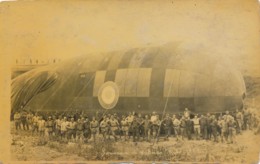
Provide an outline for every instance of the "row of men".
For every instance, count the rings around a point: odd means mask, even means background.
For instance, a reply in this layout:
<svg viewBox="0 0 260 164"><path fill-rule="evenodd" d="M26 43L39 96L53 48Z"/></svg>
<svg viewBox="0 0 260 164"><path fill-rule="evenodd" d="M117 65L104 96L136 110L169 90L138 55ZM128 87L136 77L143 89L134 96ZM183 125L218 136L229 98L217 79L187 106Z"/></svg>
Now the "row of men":
<svg viewBox="0 0 260 164"><path fill-rule="evenodd" d="M34 133L38 132L42 137L47 136L51 139L55 139L63 141L69 140L72 141L87 141L92 138L95 142L98 134L102 134L104 141L112 136L116 141L119 137L128 140L132 137L133 141L139 141L141 137L145 141L158 141L161 133L165 133L164 138L166 141L173 133L177 140L187 138L190 140L191 138L208 140L213 139L217 143L220 137L222 142L226 141L227 142L233 143L235 134L241 133L242 129L246 129L250 128L259 122L259 119L257 119L246 109L242 112L237 110L237 111L231 114L227 111L224 115L209 114L200 116L196 115L191 120L190 112L186 108L182 116L174 115L172 117L168 114L160 120L159 115L153 112L151 116L147 115L143 117L142 114L129 113L127 116L123 114L121 118L116 114L103 115L101 118L92 117L91 121L88 117L80 116L79 118L69 117L69 118L64 114L57 117L53 116L48 116L48 118L43 118L43 115L28 113L24 111L20 113L16 111L14 118L15 125L17 130L20 129L30 130Z"/></svg>

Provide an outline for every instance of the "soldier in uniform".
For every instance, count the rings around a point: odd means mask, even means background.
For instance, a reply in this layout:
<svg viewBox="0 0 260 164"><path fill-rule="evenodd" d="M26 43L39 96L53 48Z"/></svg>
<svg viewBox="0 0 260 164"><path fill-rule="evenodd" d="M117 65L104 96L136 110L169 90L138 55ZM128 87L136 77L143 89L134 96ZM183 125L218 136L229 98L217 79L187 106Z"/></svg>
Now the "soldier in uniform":
<svg viewBox="0 0 260 164"><path fill-rule="evenodd" d="M180 134L182 138L183 141L184 139L184 138L186 135L186 120L184 116L182 116L182 118L180 120Z"/></svg>
<svg viewBox="0 0 260 164"><path fill-rule="evenodd" d="M104 141L106 141L108 133L108 128L109 124L108 126L108 121L106 117L104 117L102 121L100 123L100 131L103 137Z"/></svg>
<svg viewBox="0 0 260 164"><path fill-rule="evenodd" d="M237 108L236 113L236 115L235 115L238 127L237 125L237 133L240 134L242 133L243 117L242 111L241 113Z"/></svg>
<svg viewBox="0 0 260 164"><path fill-rule="evenodd" d="M206 119L206 123L207 131L206 140L210 140L211 138L212 130L210 125L212 120L210 113L207 113L207 117L204 119Z"/></svg>
<svg viewBox="0 0 260 164"><path fill-rule="evenodd" d="M90 120L89 122L88 116L85 120L84 125L83 124L84 130L83 134L84 136L85 142L89 142L88 141L91 137Z"/></svg>
<svg viewBox="0 0 260 164"><path fill-rule="evenodd" d="M221 131L221 141L223 144L224 140L227 141L228 131L228 129L227 122L223 116L219 118L218 125L220 127Z"/></svg>
<svg viewBox="0 0 260 164"><path fill-rule="evenodd" d="M45 119L44 121L41 115L38 120L38 124L37 122L39 131L41 137L44 137L45 125Z"/></svg>
<svg viewBox="0 0 260 164"><path fill-rule="evenodd" d="M127 121L129 126L129 138L130 140L130 134L133 134L132 126L130 126L132 124L134 117L134 115L130 112L129 112L127 117L126 118Z"/></svg>
<svg viewBox="0 0 260 164"><path fill-rule="evenodd" d="M185 107L184 114L183 115L185 119L191 118L190 117L190 112L187 107L186 109Z"/></svg>
<svg viewBox="0 0 260 164"><path fill-rule="evenodd" d="M214 142L218 142L217 136L218 134L218 129L217 131L218 125L218 123L216 118L215 115L211 115L213 116L210 124L212 132L212 134L214 138Z"/></svg>
<svg viewBox="0 0 260 164"><path fill-rule="evenodd" d="M139 113L137 118L136 119L138 123L139 127L138 126L137 140L139 141L140 140L140 136L144 134L144 129L143 125L144 121L141 114Z"/></svg>
<svg viewBox="0 0 260 164"><path fill-rule="evenodd" d="M118 120L114 118L114 115L111 115L111 120L110 118L109 123L111 131L112 136L114 137L115 141L117 141L116 132L119 128L119 124Z"/></svg>
<svg viewBox="0 0 260 164"><path fill-rule="evenodd" d="M127 140L129 136L128 131L129 133L129 124L125 116L125 115L122 116L121 125L121 129L124 136L124 140L126 141Z"/></svg>
<svg viewBox="0 0 260 164"><path fill-rule="evenodd" d="M96 135L98 134L99 126L99 122L97 121L95 115L94 117L93 115L92 120L90 123L91 132L93 139L94 143L96 140Z"/></svg>
<svg viewBox="0 0 260 164"><path fill-rule="evenodd" d="M161 123L159 119L159 115L155 115L155 119L151 122L151 127L153 139L154 143L155 141L158 142L159 138L159 132L160 134L159 128L160 130Z"/></svg>
<svg viewBox="0 0 260 164"><path fill-rule="evenodd" d="M198 141L200 138L200 118L198 118L198 115L195 115L193 119L192 118L193 123L195 136Z"/></svg>
<svg viewBox="0 0 260 164"><path fill-rule="evenodd" d="M64 117L61 121L61 140L66 141L67 139L67 129L69 122L67 121L67 117Z"/></svg>
<svg viewBox="0 0 260 164"><path fill-rule="evenodd" d="M38 122L39 118L38 113L34 113L36 114L32 117L32 133L33 135L35 131L38 132Z"/></svg>
<svg viewBox="0 0 260 164"><path fill-rule="evenodd" d="M82 143L82 142L84 138L83 134L84 126L84 119L85 118L81 117L77 120L76 131L76 142Z"/></svg>
<svg viewBox="0 0 260 164"><path fill-rule="evenodd" d="M28 129L32 129L32 120L33 116L32 112L28 112L27 117Z"/></svg>
<svg viewBox="0 0 260 164"><path fill-rule="evenodd" d="M49 116L47 121L46 122L46 127L48 139L52 139L53 133L54 122L51 117L52 116Z"/></svg>
<svg viewBox="0 0 260 164"><path fill-rule="evenodd" d="M74 118L71 118L71 121L69 122L67 127L68 131L68 138L71 142L75 140L76 140L76 132L77 122L75 122Z"/></svg>
<svg viewBox="0 0 260 164"><path fill-rule="evenodd" d="M206 139L207 137L207 120L205 116L203 115L201 115L200 120L200 124L202 136L203 139Z"/></svg>
<svg viewBox="0 0 260 164"><path fill-rule="evenodd" d="M136 118L135 116L131 124L131 127L133 135L133 142L136 142L136 138L137 139L139 138L137 137L139 134L139 123Z"/></svg>
<svg viewBox="0 0 260 164"><path fill-rule="evenodd" d="M191 117L187 117L186 122L186 132L188 140L191 140L192 139L191 136L193 128L193 121L189 118Z"/></svg>
<svg viewBox="0 0 260 164"><path fill-rule="evenodd" d="M250 120L250 113L248 109L246 107L243 111L244 118L243 122L244 121L243 125L244 123L244 128L246 131L249 127L250 122L249 124Z"/></svg>
<svg viewBox="0 0 260 164"><path fill-rule="evenodd" d="M14 121L16 130L21 129L21 125L20 127L21 123L21 116L19 112L15 112L14 117Z"/></svg>
<svg viewBox="0 0 260 164"><path fill-rule="evenodd" d="M233 143L234 142L235 134L236 123L233 117L231 117L227 119L228 133L228 135L229 143Z"/></svg>
<svg viewBox="0 0 260 164"><path fill-rule="evenodd" d="M22 110L21 115L21 121L23 129L24 130L29 130L29 126L27 120L27 112L24 110Z"/></svg>
<svg viewBox="0 0 260 164"><path fill-rule="evenodd" d="M166 114L166 117L162 122L164 126L164 128L166 135L165 140L170 140L168 139L171 135L172 123L172 119L171 119L169 114Z"/></svg>
<svg viewBox="0 0 260 164"><path fill-rule="evenodd" d="M144 124L143 123L144 129L144 137L146 141L149 141L150 140L151 130L151 122L148 116L149 115L145 115Z"/></svg>
<svg viewBox="0 0 260 164"><path fill-rule="evenodd" d="M55 121L55 135L57 139L61 136L61 124L62 116L61 116L57 117L57 119Z"/></svg>
<svg viewBox="0 0 260 164"><path fill-rule="evenodd" d="M174 133L176 137L177 142L179 140L180 128L180 123L181 123L177 117L175 116L177 115L173 115L172 120L173 125Z"/></svg>

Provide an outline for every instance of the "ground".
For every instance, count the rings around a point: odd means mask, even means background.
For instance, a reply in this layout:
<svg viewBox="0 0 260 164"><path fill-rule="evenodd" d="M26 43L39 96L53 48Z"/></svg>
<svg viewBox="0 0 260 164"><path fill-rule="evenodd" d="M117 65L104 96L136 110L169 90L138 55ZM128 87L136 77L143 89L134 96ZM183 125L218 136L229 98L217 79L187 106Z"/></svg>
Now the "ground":
<svg viewBox="0 0 260 164"><path fill-rule="evenodd" d="M22 131L18 133L13 132L13 142L11 148L12 156L12 160L17 161L76 161L97 160L128 161L132 160L143 161L179 161L186 162L184 161L209 162L215 162L256 163L259 159L259 148L260 134L256 135L250 130L244 131L242 135L236 135L236 143L232 144L222 143L214 143L213 141L195 140L187 140L176 142L175 138L170 138L169 142L162 139L157 143L140 142L134 143L131 141L123 141L115 142L112 140L105 143L99 142L95 144L91 141L87 144L77 144L73 143L63 144L54 141L46 143L42 142L37 136L33 136L26 132Z"/></svg>

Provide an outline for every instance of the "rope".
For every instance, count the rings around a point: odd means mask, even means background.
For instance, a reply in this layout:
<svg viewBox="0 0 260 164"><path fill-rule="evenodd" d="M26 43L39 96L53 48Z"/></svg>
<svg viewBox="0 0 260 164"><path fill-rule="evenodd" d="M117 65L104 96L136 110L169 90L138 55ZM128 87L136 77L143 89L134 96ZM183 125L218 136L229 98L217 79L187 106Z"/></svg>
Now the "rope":
<svg viewBox="0 0 260 164"><path fill-rule="evenodd" d="M174 79L172 76L171 84L169 89L167 98L165 104L163 112L162 119L162 121L165 115L165 111L167 107L169 98L171 92L173 80ZM161 127L162 122L160 122L160 124L156 138L156 142L157 142L159 135ZM153 144L153 146L155 142L154 140Z"/></svg>

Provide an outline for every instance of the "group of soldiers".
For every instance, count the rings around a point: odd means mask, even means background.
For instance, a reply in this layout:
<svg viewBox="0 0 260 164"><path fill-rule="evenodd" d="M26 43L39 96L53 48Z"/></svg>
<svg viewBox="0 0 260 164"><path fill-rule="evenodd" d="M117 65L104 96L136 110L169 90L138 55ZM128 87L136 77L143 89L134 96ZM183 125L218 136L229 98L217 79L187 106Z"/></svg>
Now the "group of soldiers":
<svg viewBox="0 0 260 164"><path fill-rule="evenodd" d="M134 142L142 141L153 142L157 142L161 139L167 140L171 137L175 137L177 141L182 140L190 139L202 140L212 140L216 142L235 143L235 134L241 134L243 130L251 129L259 127L259 119L256 114L251 113L247 108L233 112L226 111L225 113L200 115L192 113L186 108L183 113L170 115L170 114L161 115L161 120L159 115L155 111L150 115L144 115L140 113L130 112L126 115L119 116L117 113L111 114L96 115L91 117L87 116L82 113L35 113L24 110L15 113L13 117L16 131L25 130L30 131L32 135L39 135L39 137L46 138L49 140L57 140L63 142L87 142L91 141L96 142L98 138L105 141L113 139L115 141L121 140L126 141L132 140Z"/></svg>

